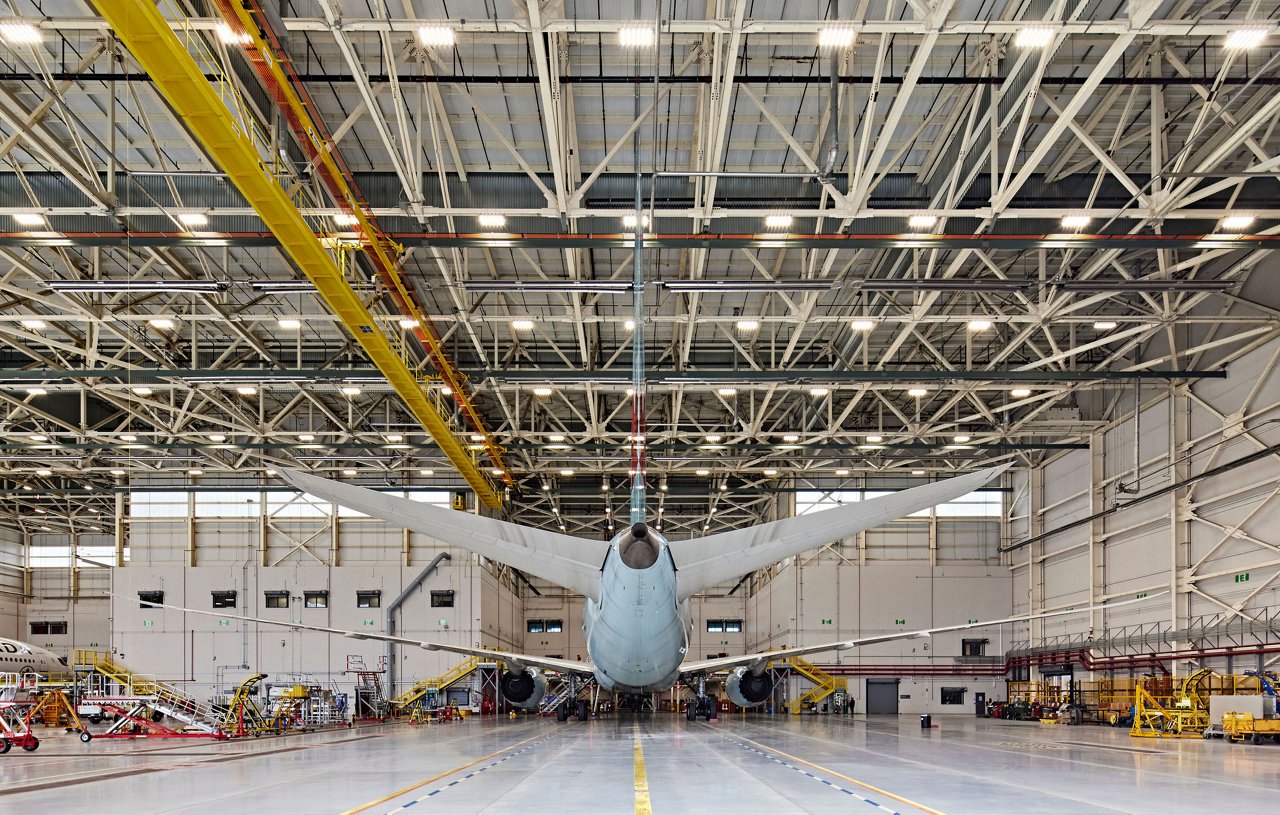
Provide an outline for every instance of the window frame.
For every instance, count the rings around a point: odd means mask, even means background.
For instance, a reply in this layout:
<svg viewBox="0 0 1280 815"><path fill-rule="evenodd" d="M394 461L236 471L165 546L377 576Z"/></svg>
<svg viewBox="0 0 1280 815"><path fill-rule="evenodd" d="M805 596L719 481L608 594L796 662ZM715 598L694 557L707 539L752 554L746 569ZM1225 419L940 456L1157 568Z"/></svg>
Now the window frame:
<svg viewBox="0 0 1280 815"><path fill-rule="evenodd" d="M329 608L329 600L330 592L327 590L304 590L303 595L303 607L310 609L325 609Z"/></svg>
<svg viewBox="0 0 1280 815"><path fill-rule="evenodd" d="M706 629L707 633L724 633L724 619L706 619Z"/></svg>
<svg viewBox="0 0 1280 815"><path fill-rule="evenodd" d="M456 592L452 589L448 590L430 590L430 608L451 608L456 607ZM447 598L447 603L443 602Z"/></svg>
<svg viewBox="0 0 1280 815"><path fill-rule="evenodd" d="M156 610L154 605L145 605L149 603L154 604L164 604L165 590L148 590L146 591L138 591L139 608L146 610Z"/></svg>
<svg viewBox="0 0 1280 815"><path fill-rule="evenodd" d="M961 656L966 657L982 657L986 656L986 647L990 640L986 638L963 638L961 644Z"/></svg>
<svg viewBox="0 0 1280 815"><path fill-rule="evenodd" d="M381 590L356 590L356 608L381 608L381 602L382 594Z"/></svg>
<svg viewBox="0 0 1280 815"><path fill-rule="evenodd" d="M526 633L534 633L538 634L545 633L545 622L541 619L526 619Z"/></svg>
<svg viewBox="0 0 1280 815"><path fill-rule="evenodd" d="M217 609L233 609L238 607L238 594L237 590L211 590L211 598L212 608Z"/></svg>
<svg viewBox="0 0 1280 815"><path fill-rule="evenodd" d="M563 619L544 619L544 627L545 633L563 633L564 628Z"/></svg>
<svg viewBox="0 0 1280 815"><path fill-rule="evenodd" d="M963 706L965 703L966 687L941 687L939 694L940 704L950 706L954 705Z"/></svg>
<svg viewBox="0 0 1280 815"><path fill-rule="evenodd" d="M285 609L289 608L291 597L290 591L284 590L264 590L264 609ZM276 605L271 601L279 601L283 600L283 605Z"/></svg>

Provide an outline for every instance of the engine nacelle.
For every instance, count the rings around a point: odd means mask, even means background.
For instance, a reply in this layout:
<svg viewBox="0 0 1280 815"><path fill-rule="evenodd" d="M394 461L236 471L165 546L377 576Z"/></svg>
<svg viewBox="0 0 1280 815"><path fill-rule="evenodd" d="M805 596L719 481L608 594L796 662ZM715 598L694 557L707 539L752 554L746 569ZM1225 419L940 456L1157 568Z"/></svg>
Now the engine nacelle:
<svg viewBox="0 0 1280 815"><path fill-rule="evenodd" d="M767 672L763 672L758 675L753 675L747 667L738 667L731 671L725 683L725 691L732 702L741 707L750 707L758 705L767 700L773 691L773 680Z"/></svg>
<svg viewBox="0 0 1280 815"><path fill-rule="evenodd" d="M499 678L499 685L502 695L510 704L527 709L537 709L546 692L548 684L547 678L541 671L531 668L527 668L517 671L504 671Z"/></svg>

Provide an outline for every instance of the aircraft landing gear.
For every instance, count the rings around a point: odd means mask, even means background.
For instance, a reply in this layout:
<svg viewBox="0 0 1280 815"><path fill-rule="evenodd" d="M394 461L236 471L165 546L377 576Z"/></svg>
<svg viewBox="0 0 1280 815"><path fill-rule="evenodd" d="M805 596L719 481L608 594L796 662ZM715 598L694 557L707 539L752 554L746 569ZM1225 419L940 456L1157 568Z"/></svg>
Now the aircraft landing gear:
<svg viewBox="0 0 1280 815"><path fill-rule="evenodd" d="M560 702L556 708L556 720L563 723L571 716L575 716L581 721L585 721L589 718L590 704L588 700L582 699L577 699L578 689L576 682L570 677L565 701Z"/></svg>
<svg viewBox="0 0 1280 815"><path fill-rule="evenodd" d="M700 676L697 681L696 694L695 698L686 704L686 716L688 721L693 722L703 716L709 723L718 719L715 700L706 695L705 676Z"/></svg>

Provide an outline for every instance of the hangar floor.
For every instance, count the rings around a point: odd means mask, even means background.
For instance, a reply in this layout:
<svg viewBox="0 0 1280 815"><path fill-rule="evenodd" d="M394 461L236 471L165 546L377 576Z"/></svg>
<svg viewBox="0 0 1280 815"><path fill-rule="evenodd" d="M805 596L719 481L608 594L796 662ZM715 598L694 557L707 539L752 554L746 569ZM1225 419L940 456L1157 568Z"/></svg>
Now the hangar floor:
<svg viewBox="0 0 1280 815"><path fill-rule="evenodd" d="M308 813L420 813L646 813L676 813L1021 813L1197 813L1220 810L1225 802L1240 811L1271 811L1280 788L1280 746L1230 745L1222 742L1130 740L1125 731L1091 727L1070 728L936 716L937 729L922 731L911 717L729 717L712 726L663 715L641 720L607 719L561 725L545 719L479 720L417 728L395 725L235 742L98 741L84 746L72 735L51 735L34 754L13 751L0 759L6 781L0 789L0 811L32 813Z"/></svg>

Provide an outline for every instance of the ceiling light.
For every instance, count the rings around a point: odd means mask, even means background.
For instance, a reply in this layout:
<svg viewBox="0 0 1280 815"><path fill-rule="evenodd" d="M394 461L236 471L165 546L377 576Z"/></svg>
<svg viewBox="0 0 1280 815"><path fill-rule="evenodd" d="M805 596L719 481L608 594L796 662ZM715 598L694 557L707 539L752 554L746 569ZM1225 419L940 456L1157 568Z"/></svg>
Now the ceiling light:
<svg viewBox="0 0 1280 815"><path fill-rule="evenodd" d="M720 396L729 397L737 396L737 388L728 387L717 388L717 392Z"/></svg>
<svg viewBox="0 0 1280 815"><path fill-rule="evenodd" d="M1253 215L1230 215L1221 220L1221 228L1229 230L1242 230L1251 226L1255 220Z"/></svg>
<svg viewBox="0 0 1280 815"><path fill-rule="evenodd" d="M771 468L767 468L763 470L763 475L771 477L778 475L778 470Z"/></svg>
<svg viewBox="0 0 1280 815"><path fill-rule="evenodd" d="M148 320L148 324L153 328L160 330L172 330L175 326L175 320L168 318L153 318Z"/></svg>
<svg viewBox="0 0 1280 815"><path fill-rule="evenodd" d="M243 33L237 33L231 26L224 22L217 25L215 30L220 41L225 44L230 45L248 45L252 43L252 38L247 32Z"/></svg>
<svg viewBox="0 0 1280 815"><path fill-rule="evenodd" d="M349 213L338 213L333 216L334 225L343 226L353 226L357 224L359 219L355 214Z"/></svg>
<svg viewBox="0 0 1280 815"><path fill-rule="evenodd" d="M1031 395L1031 390L1027 388L1013 388L1010 393L1014 398L1023 398Z"/></svg>
<svg viewBox="0 0 1280 815"><path fill-rule="evenodd" d="M193 468L188 470L188 474L192 476L198 476L203 475L204 470L197 468Z"/></svg>
<svg viewBox="0 0 1280 815"><path fill-rule="evenodd" d="M451 26L441 24L421 25L417 31L417 37L420 44L424 46L447 47L452 46L455 42L455 32Z"/></svg>
<svg viewBox="0 0 1280 815"><path fill-rule="evenodd" d="M758 320L745 319L736 321L736 329L740 332L747 333L755 331L759 329L759 324Z"/></svg>
<svg viewBox="0 0 1280 815"><path fill-rule="evenodd" d="M41 434L32 434L30 437L31 440L37 442L44 442L48 441L48 436Z"/></svg>
<svg viewBox="0 0 1280 815"><path fill-rule="evenodd" d="M20 325L27 330L35 331L39 331L43 330L47 327L47 323L43 320L37 319L20 319Z"/></svg>
<svg viewBox="0 0 1280 815"><path fill-rule="evenodd" d="M992 323L990 320L982 319L977 319L968 321L967 326L968 330L976 332L981 331L986 331L992 327Z"/></svg>
<svg viewBox="0 0 1280 815"><path fill-rule="evenodd" d="M533 391L534 395L540 397L549 397L554 393L551 387L536 387Z"/></svg>
<svg viewBox="0 0 1280 815"><path fill-rule="evenodd" d="M827 25L820 29L818 35L818 45L823 48L847 48L853 45L856 35L855 29L851 26L845 25Z"/></svg>
<svg viewBox="0 0 1280 815"><path fill-rule="evenodd" d="M126 475L126 471L122 469L113 469L109 471L112 476L121 477Z"/></svg>
<svg viewBox="0 0 1280 815"><path fill-rule="evenodd" d="M300 329L301 325L301 320L294 318L283 318L278 320L278 324L279 328L287 330L293 330Z"/></svg>
<svg viewBox="0 0 1280 815"><path fill-rule="evenodd" d="M389 434L385 437L387 442L394 443L398 443L403 441L403 436L400 434Z"/></svg>
<svg viewBox="0 0 1280 815"><path fill-rule="evenodd" d="M625 330L630 331L634 331L636 323L633 319L627 319L624 323Z"/></svg>
<svg viewBox="0 0 1280 815"><path fill-rule="evenodd" d="M952 450L956 450L971 449L971 447L967 445L961 444L948 444L944 445L943 449Z"/></svg>
<svg viewBox="0 0 1280 815"><path fill-rule="evenodd" d="M50 291L64 293L139 293L212 294L225 291L229 288L228 282L213 280L157 280L153 279L97 280L69 279L44 281L43 285Z"/></svg>
<svg viewBox="0 0 1280 815"><path fill-rule="evenodd" d="M177 214L177 219L182 225L190 227L200 227L207 226L209 222L208 216L200 212L182 212Z"/></svg>
<svg viewBox="0 0 1280 815"><path fill-rule="evenodd" d="M496 213L486 213L479 215L477 219L480 226L490 228L503 227L506 223L506 216Z"/></svg>
<svg viewBox="0 0 1280 815"><path fill-rule="evenodd" d="M354 386L343 386L341 389L341 393L349 397L359 396L362 392L361 388Z"/></svg>
<svg viewBox="0 0 1280 815"><path fill-rule="evenodd" d="M251 396L255 395L257 391L256 387L250 386L240 386L235 389L237 394L244 396Z"/></svg>
<svg viewBox="0 0 1280 815"><path fill-rule="evenodd" d="M1268 30L1264 28L1252 28L1248 29L1240 29L1230 32L1225 40L1224 47L1229 50L1241 50L1255 48L1262 44L1268 34Z"/></svg>
<svg viewBox="0 0 1280 815"><path fill-rule="evenodd" d="M132 387L131 390L136 395L145 397L153 395L153 389L145 386Z"/></svg>
<svg viewBox="0 0 1280 815"><path fill-rule="evenodd" d="M859 319L851 321L851 328L856 331L869 331L874 329L876 325L875 321L863 319Z"/></svg>
<svg viewBox="0 0 1280 815"><path fill-rule="evenodd" d="M26 22L10 21L0 23L0 38L10 44L33 44L41 42L43 38L42 32L35 26Z"/></svg>
<svg viewBox="0 0 1280 815"><path fill-rule="evenodd" d="M908 390L908 395L915 397L922 397L928 395L928 390L924 388L912 388Z"/></svg>
<svg viewBox="0 0 1280 815"><path fill-rule="evenodd" d="M48 393L46 389L39 387L28 387L25 392L28 396L44 396Z"/></svg>
<svg viewBox="0 0 1280 815"><path fill-rule="evenodd" d="M52 471L48 469L38 469L36 472L37 475L46 477L52 475Z"/></svg>
<svg viewBox="0 0 1280 815"><path fill-rule="evenodd" d="M931 228L936 225L938 220L937 216L929 214L917 214L909 216L908 221L908 226L915 229Z"/></svg>
<svg viewBox="0 0 1280 815"><path fill-rule="evenodd" d="M562 434L551 434L548 438L549 442L558 443L563 442L565 438Z"/></svg>
<svg viewBox="0 0 1280 815"><path fill-rule="evenodd" d="M40 213L19 212L12 214L13 219L20 225L30 227L41 226L45 224L45 216Z"/></svg>
<svg viewBox="0 0 1280 815"><path fill-rule="evenodd" d="M485 442L485 436L481 434L471 434L469 438L473 442Z"/></svg>
<svg viewBox="0 0 1280 815"><path fill-rule="evenodd" d="M453 393L452 389L448 386L441 386L440 389L441 394L445 396L451 396Z"/></svg>
<svg viewBox="0 0 1280 815"><path fill-rule="evenodd" d="M766 217L765 222L766 227L773 229L783 229L791 227L793 222L793 216L785 214L774 214Z"/></svg>
<svg viewBox="0 0 1280 815"><path fill-rule="evenodd" d="M302 442L311 442L315 439L314 435L310 434L299 434L298 439Z"/></svg>
<svg viewBox="0 0 1280 815"><path fill-rule="evenodd" d="M710 472L708 469L695 469L695 475L703 477L709 476Z"/></svg>
<svg viewBox="0 0 1280 815"><path fill-rule="evenodd" d="M565 477L572 477L574 474L574 470L570 469L563 469L559 471L560 476Z"/></svg>
<svg viewBox="0 0 1280 815"><path fill-rule="evenodd" d="M835 475L840 476L848 476L850 472L848 469L838 469L835 471Z"/></svg>
<svg viewBox="0 0 1280 815"><path fill-rule="evenodd" d="M960 434L962 435L956 435L953 440L955 443L960 444L966 443L970 441L971 437L968 435Z"/></svg>
<svg viewBox="0 0 1280 815"><path fill-rule="evenodd" d="M534 321L527 319L515 319L511 321L511 329L518 331L531 331L534 327Z"/></svg>
<svg viewBox="0 0 1280 815"><path fill-rule="evenodd" d="M722 436L719 434L710 434L705 437L706 442L714 444L718 443L722 440Z"/></svg>
<svg viewBox="0 0 1280 815"><path fill-rule="evenodd" d="M829 388L822 387L814 387L809 389L810 395L816 397L826 397L830 392Z"/></svg>
<svg viewBox="0 0 1280 815"><path fill-rule="evenodd" d="M398 324L401 329L409 330L418 328L420 325L420 321L416 319L408 318L398 320Z"/></svg>
<svg viewBox="0 0 1280 815"><path fill-rule="evenodd" d="M800 436L796 434L786 434L782 436L783 442L790 443L794 443L799 441Z"/></svg>
<svg viewBox="0 0 1280 815"><path fill-rule="evenodd" d="M125 442L137 442L137 436L133 434L122 434L120 438Z"/></svg>
<svg viewBox="0 0 1280 815"><path fill-rule="evenodd" d="M883 436L875 434L871 434L866 436L865 438L868 443L879 443L883 441Z"/></svg>
<svg viewBox="0 0 1280 815"><path fill-rule="evenodd" d="M910 472L914 476L922 476L926 474L924 470L917 469Z"/></svg>
<svg viewBox="0 0 1280 815"><path fill-rule="evenodd" d="M648 48L654 46L656 39L656 34L654 26L646 24L624 25L618 29L618 41L621 46L627 48Z"/></svg>
<svg viewBox="0 0 1280 815"><path fill-rule="evenodd" d="M491 471L494 476L501 476L505 475L505 471L501 468L493 468Z"/></svg>
<svg viewBox="0 0 1280 815"><path fill-rule="evenodd" d="M210 442L219 443L225 442L227 437L223 434L212 434L209 437Z"/></svg>
<svg viewBox="0 0 1280 815"><path fill-rule="evenodd" d="M426 477L434 476L434 469L419 469L419 475Z"/></svg>
<svg viewBox="0 0 1280 815"><path fill-rule="evenodd" d="M1103 331L1112 330L1117 327L1117 323L1113 321L1097 321L1093 323L1093 328L1096 330Z"/></svg>
<svg viewBox="0 0 1280 815"><path fill-rule="evenodd" d="M1048 46L1052 41L1055 35L1054 28L1033 26L1020 29L1015 33L1014 44L1020 48L1040 48Z"/></svg>
<svg viewBox="0 0 1280 815"><path fill-rule="evenodd" d="M1064 215L1061 220L1061 227L1071 229L1079 229L1088 225L1092 220L1089 216L1083 215Z"/></svg>
<svg viewBox="0 0 1280 815"><path fill-rule="evenodd" d="M626 229L635 229L638 223L642 223L645 229L649 228L651 222L648 215L642 215L638 220L636 214L627 214L622 217L623 224Z"/></svg>
<svg viewBox="0 0 1280 815"><path fill-rule="evenodd" d="M342 472L343 475L348 477L355 476L358 472L354 469L343 469Z"/></svg>

